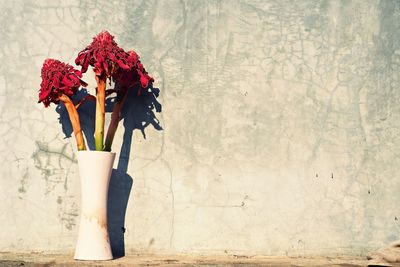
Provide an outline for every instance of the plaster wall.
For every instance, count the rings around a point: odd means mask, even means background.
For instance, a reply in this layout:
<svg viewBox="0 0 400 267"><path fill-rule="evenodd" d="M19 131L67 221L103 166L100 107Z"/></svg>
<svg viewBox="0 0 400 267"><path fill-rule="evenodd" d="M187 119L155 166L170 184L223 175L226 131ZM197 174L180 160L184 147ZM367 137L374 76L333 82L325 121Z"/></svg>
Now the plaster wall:
<svg viewBox="0 0 400 267"><path fill-rule="evenodd" d="M120 125L114 145L117 158L110 191L113 196L129 196L124 219L123 197L111 211L113 234L123 236L126 251L265 254L272 255L339 254L360 254L398 239L400 235L400 150L400 92L399 88L400 46L400 3L396 1L355 0L351 1L213 1L66 1L0 0L0 251L73 251L79 223L80 191L74 138L66 138L54 105L47 109L37 103L41 67L45 58L56 58L72 64L76 56L100 30L106 29L116 36L116 41L125 49L135 49L160 90L158 101L162 104L162 113L155 113L162 131L151 124L139 131L142 117L132 108L135 131ZM93 94L94 78L88 74L84 78ZM117 228L124 224L125 234Z"/></svg>

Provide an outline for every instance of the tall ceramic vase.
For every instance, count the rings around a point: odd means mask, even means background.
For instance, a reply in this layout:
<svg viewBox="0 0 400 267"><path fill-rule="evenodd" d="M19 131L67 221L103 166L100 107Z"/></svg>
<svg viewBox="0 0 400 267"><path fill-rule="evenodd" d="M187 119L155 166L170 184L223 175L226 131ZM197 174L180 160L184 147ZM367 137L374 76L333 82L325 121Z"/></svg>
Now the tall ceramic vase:
<svg viewBox="0 0 400 267"><path fill-rule="evenodd" d="M78 151L77 157L81 182L81 216L78 236L74 259L79 260L109 260L113 258L109 239L107 217L107 203L109 183L115 157L115 153L99 151Z"/></svg>

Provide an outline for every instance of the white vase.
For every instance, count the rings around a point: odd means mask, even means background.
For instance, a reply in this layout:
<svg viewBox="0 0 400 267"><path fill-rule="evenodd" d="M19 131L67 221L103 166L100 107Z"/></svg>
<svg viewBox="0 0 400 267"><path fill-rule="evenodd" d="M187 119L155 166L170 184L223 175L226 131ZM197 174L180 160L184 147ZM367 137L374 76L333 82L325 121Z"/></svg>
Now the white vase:
<svg viewBox="0 0 400 267"><path fill-rule="evenodd" d="M74 259L79 260L108 260L113 259L108 232L107 213L107 203L109 183L115 157L115 153L99 151L78 151L77 154L79 171L81 182L81 216L78 236Z"/></svg>

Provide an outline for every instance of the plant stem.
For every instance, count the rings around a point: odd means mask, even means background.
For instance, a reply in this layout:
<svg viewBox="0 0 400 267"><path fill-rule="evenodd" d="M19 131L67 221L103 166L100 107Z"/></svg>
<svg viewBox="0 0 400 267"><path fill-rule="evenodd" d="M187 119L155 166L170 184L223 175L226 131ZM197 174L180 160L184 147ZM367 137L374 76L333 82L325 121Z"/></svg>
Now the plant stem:
<svg viewBox="0 0 400 267"><path fill-rule="evenodd" d="M105 97L106 83L106 79L107 79L105 75L101 75L101 76L96 75L97 88L96 97L96 109L95 130L95 147L97 151L102 151L103 149L104 126L105 116Z"/></svg>
<svg viewBox="0 0 400 267"><path fill-rule="evenodd" d="M86 148L80 124L79 115L75 107L75 106L69 97L63 94L58 98L64 103L64 104L68 112L71 123L76 140L78 150L86 150Z"/></svg>
<svg viewBox="0 0 400 267"><path fill-rule="evenodd" d="M125 87L121 88L121 90L120 95L117 95L117 100L114 106L109 127L107 133L105 141L105 146L104 150L107 151L111 151L111 148L112 144L120 119L120 113L123 105L127 96L127 89L128 88Z"/></svg>

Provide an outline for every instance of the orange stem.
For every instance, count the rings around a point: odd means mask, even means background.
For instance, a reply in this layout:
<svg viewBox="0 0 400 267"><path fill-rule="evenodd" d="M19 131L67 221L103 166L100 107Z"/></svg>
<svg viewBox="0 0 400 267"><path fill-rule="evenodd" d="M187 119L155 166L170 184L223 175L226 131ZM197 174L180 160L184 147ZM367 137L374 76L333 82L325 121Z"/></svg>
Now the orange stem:
<svg viewBox="0 0 400 267"><path fill-rule="evenodd" d="M127 88L122 88L121 90L123 95L120 101L118 101L118 97L117 96L117 101L114 106L109 127L107 133L105 141L105 146L104 150L107 151L111 151L111 148L114 137L117 130L120 119L120 113L123 105L127 96Z"/></svg>
<svg viewBox="0 0 400 267"><path fill-rule="evenodd" d="M75 106L69 97L63 94L61 94L59 98L59 100L63 102L68 112L69 116L75 136L78 150L86 150L86 148L80 124L79 115L75 107Z"/></svg>

